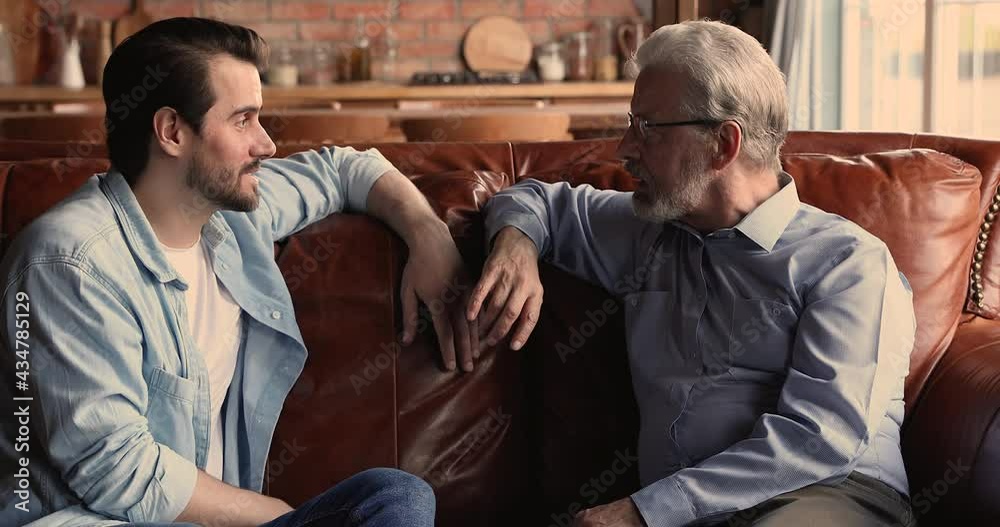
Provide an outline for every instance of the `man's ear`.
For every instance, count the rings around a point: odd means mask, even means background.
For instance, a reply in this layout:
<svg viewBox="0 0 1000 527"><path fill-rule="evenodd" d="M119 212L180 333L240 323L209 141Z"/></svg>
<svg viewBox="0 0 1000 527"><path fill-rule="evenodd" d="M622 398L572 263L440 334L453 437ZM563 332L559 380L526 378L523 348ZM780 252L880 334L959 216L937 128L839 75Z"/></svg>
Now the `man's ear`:
<svg viewBox="0 0 1000 527"><path fill-rule="evenodd" d="M162 107L153 115L153 139L165 154L171 157L182 157L187 149L191 140L191 130L174 109L169 107Z"/></svg>
<svg viewBox="0 0 1000 527"><path fill-rule="evenodd" d="M729 120L722 123L719 127L716 134L716 151L712 158L711 167L716 170L722 170L736 160L742 148L742 130L739 124L735 121Z"/></svg>

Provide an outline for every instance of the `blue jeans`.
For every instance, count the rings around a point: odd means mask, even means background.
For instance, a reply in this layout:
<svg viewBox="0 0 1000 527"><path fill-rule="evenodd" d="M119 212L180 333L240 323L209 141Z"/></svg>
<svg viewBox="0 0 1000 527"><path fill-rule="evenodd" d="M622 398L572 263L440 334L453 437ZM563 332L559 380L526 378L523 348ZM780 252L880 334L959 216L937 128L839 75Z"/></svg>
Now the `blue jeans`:
<svg viewBox="0 0 1000 527"><path fill-rule="evenodd" d="M376 468L363 471L341 482L306 502L300 507L265 524L260 527L432 527L434 523L436 503L432 488L422 479L403 471L386 468ZM198 527L194 524L184 523L163 524L156 523L131 524L134 527Z"/></svg>
<svg viewBox="0 0 1000 527"><path fill-rule="evenodd" d="M376 468L363 471L347 479L308 501L298 508L260 527L433 527L436 503L432 488L421 478L396 469Z"/></svg>

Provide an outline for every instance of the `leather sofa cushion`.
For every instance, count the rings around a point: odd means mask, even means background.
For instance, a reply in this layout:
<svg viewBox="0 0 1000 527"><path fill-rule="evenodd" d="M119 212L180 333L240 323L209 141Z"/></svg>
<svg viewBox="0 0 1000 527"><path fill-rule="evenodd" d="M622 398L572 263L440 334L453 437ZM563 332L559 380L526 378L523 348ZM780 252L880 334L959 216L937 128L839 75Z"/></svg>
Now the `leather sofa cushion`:
<svg viewBox="0 0 1000 527"><path fill-rule="evenodd" d="M96 173L105 172L110 164L106 159L96 158L67 158L65 159L46 159L26 161L14 161L0 162L0 194L3 198L0 208L3 230L0 240L0 256L4 252L19 232L38 216L70 194Z"/></svg>
<svg viewBox="0 0 1000 527"><path fill-rule="evenodd" d="M991 204L996 200L1000 189L1000 156L995 155L996 141L991 141L930 135L918 135L913 143L915 147L928 148L960 158L976 166L982 175L981 194L979 205L981 219L985 217ZM984 298L979 306L970 298L967 304L967 310L989 319L1000 319L1000 240L1000 229L990 229L981 272Z"/></svg>
<svg viewBox="0 0 1000 527"><path fill-rule="evenodd" d="M539 143L519 143L513 145L514 162L517 181L530 178L548 182L567 181L574 185L587 183L597 188L631 191L635 188L634 181L624 168L622 162L614 156L618 141L604 139L583 141Z"/></svg>
<svg viewBox="0 0 1000 527"><path fill-rule="evenodd" d="M912 149L845 157L825 154L792 154L783 156L784 168L795 178L801 201L852 220L885 242L898 266L911 284L918 327L906 387L907 404L911 406L934 365L949 345L964 305L974 238L979 225L978 208L969 204L979 203L981 177L977 168L949 155L925 149Z"/></svg>
<svg viewBox="0 0 1000 527"><path fill-rule="evenodd" d="M977 167L982 175L979 205L981 219L987 214L987 210L1000 188L1000 158L995 153L996 141L926 134L880 133L868 132L815 132L797 131L789 134L783 149L784 153L820 152L847 156L872 152L914 148L927 148L959 158ZM1000 318L1000 242L994 242L1000 235L995 228L989 234L988 243L983 260L982 279L984 297L982 305L977 305L969 297L966 307L968 311L990 319Z"/></svg>

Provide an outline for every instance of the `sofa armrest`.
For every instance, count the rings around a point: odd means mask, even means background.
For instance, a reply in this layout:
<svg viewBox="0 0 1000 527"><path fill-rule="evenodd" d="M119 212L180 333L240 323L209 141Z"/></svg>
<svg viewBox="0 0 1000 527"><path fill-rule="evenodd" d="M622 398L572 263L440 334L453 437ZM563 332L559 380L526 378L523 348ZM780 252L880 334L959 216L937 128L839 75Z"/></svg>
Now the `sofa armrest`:
<svg viewBox="0 0 1000 527"><path fill-rule="evenodd" d="M962 525L996 525L1000 515L1000 421L1000 322L975 317L959 326L952 343L931 375L913 410L909 414L903 433L903 449L910 481L911 503L922 524L953 523L962 518Z"/></svg>

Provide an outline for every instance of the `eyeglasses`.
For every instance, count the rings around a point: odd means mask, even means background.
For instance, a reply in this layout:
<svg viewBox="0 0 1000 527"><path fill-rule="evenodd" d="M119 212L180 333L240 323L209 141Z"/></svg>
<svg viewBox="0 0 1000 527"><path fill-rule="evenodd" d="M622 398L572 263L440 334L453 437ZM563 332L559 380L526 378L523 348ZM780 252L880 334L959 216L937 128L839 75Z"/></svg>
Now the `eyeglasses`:
<svg viewBox="0 0 1000 527"><path fill-rule="evenodd" d="M649 128L656 127L685 126L691 125L710 126L716 126L724 122L716 120L693 120L673 122L650 122L646 119L642 117L636 117L631 112L627 112L627 123L629 128L634 128L637 132L640 138L645 139Z"/></svg>

